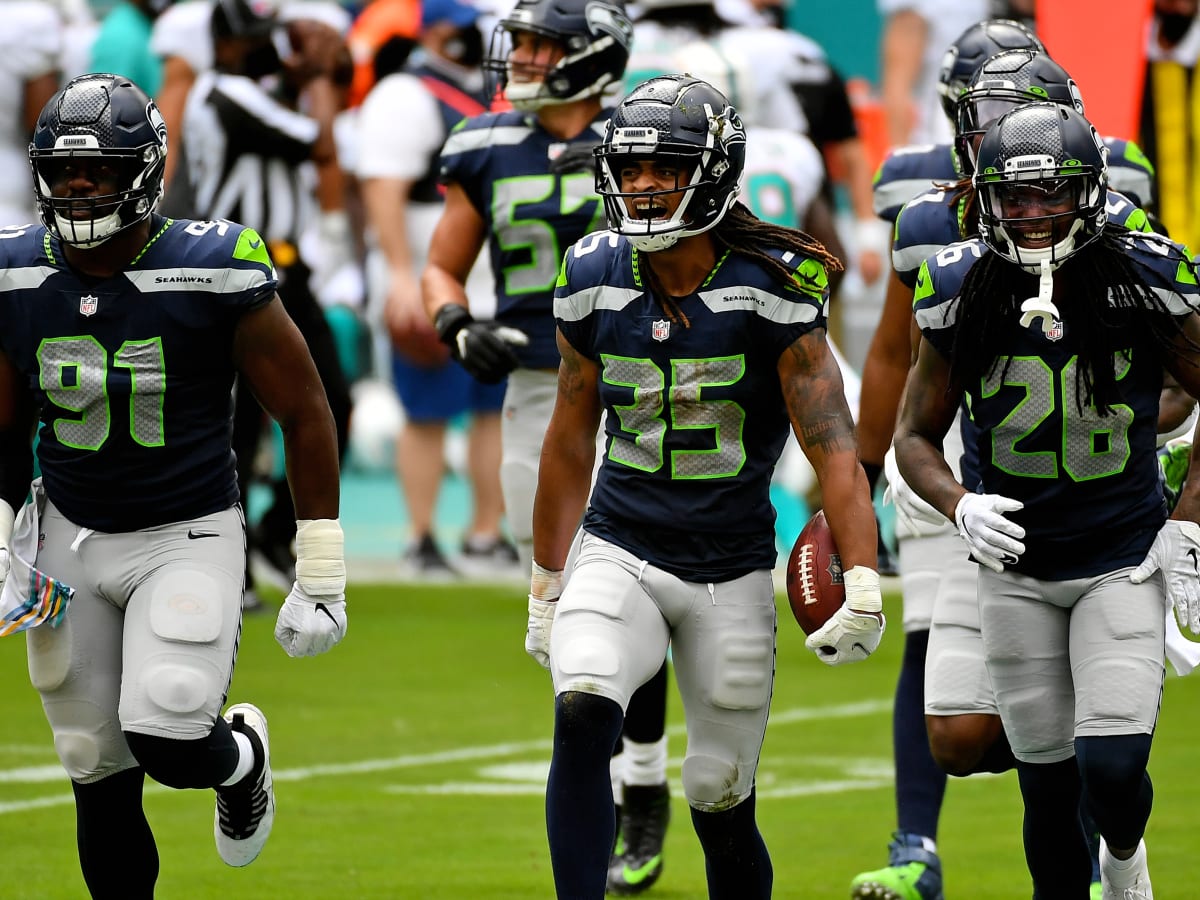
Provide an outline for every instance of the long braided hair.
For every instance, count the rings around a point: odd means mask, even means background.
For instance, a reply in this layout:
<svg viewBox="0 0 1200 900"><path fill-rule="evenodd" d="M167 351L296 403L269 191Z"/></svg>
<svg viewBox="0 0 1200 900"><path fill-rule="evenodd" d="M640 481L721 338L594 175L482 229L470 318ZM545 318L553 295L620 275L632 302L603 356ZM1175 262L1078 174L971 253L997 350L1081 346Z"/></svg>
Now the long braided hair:
<svg viewBox="0 0 1200 900"><path fill-rule="evenodd" d="M1116 370L1116 354L1128 356L1134 346L1156 347L1160 361L1181 354L1175 342L1183 332L1182 320L1170 314L1164 302L1147 283L1145 275L1129 255L1134 233L1115 226L1106 228L1097 239L1066 260L1054 276L1066 291L1055 301L1080 348L1075 387L1076 405L1080 412L1092 405L1104 416L1120 401ZM993 251L972 266L948 316L958 315L951 365L951 378L960 385L976 385L1004 360L1001 376L1007 371L1010 358L1003 355L1019 322L1022 302L1037 293L1038 279ZM1196 271L1196 264L1175 244L1164 243L1167 259ZM1195 351L1200 349L1190 338L1184 344Z"/></svg>
<svg viewBox="0 0 1200 900"><path fill-rule="evenodd" d="M820 242L802 230L770 223L755 216L751 210L739 201L735 201L723 217L711 230L717 246L724 249L724 255L738 253L760 264L785 286L792 285L794 268L767 252L768 248L780 249L815 259L829 272L844 271L844 264ZM652 266L646 266L644 270L648 286L670 321L690 327L690 321L674 299L665 291Z"/></svg>

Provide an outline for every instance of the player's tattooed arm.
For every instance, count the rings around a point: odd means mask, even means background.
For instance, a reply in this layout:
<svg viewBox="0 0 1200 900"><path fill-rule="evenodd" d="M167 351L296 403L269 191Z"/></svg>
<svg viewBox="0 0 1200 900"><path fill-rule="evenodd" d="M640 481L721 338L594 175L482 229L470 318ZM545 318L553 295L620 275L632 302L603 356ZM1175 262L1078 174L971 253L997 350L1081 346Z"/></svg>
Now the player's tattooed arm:
<svg viewBox="0 0 1200 900"><path fill-rule="evenodd" d="M561 357L556 403L543 442L533 517L534 559L545 568L556 570L563 568L569 547L585 508L590 488L601 409L598 388L598 366L579 354L559 331L557 341Z"/></svg>
<svg viewBox="0 0 1200 900"><path fill-rule="evenodd" d="M818 454L823 457L842 452L854 451L856 447L853 420L845 398L841 372L822 334L809 333L794 342L782 356L779 367L784 398L798 440L807 455Z"/></svg>
<svg viewBox="0 0 1200 900"><path fill-rule="evenodd" d="M1164 382L1164 392L1171 380L1192 398L1200 398L1200 313L1191 313L1180 321L1181 329L1175 340L1174 353L1166 354L1164 358L1171 379ZM1192 435L1192 447L1188 475L1181 490L1179 499L1172 513L1172 518L1200 521L1200 423Z"/></svg>
<svg viewBox="0 0 1200 900"><path fill-rule="evenodd" d="M821 329L800 336L781 356L777 366L784 398L794 432L819 481L828 521L846 568L861 566L873 569L877 566L877 528L867 479L859 460L853 421L845 396L841 372Z"/></svg>
<svg viewBox="0 0 1200 900"><path fill-rule="evenodd" d="M897 462L905 481L924 499L954 522L956 506L965 490L955 479L943 455L942 442L953 423L962 397L961 391L951 383L949 362L931 345L922 338L914 366L908 376L894 439Z"/></svg>

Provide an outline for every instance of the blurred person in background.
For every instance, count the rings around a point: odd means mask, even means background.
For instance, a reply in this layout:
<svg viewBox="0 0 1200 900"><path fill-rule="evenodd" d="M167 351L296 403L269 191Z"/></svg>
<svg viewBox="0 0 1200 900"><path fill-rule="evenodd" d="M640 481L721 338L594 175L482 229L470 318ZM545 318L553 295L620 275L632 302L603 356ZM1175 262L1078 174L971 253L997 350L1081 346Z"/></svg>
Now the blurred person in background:
<svg viewBox="0 0 1200 900"><path fill-rule="evenodd" d="M948 142L952 135L941 109L938 78L944 63L946 48L970 26L988 17L987 0L877 0L877 8L884 21L881 43L880 91L887 119L889 142L892 147Z"/></svg>
<svg viewBox="0 0 1200 900"><path fill-rule="evenodd" d="M118 73L128 78L153 97L159 93L162 80L162 61L151 49L150 42L154 20L168 7L173 0L118 0L101 21L91 52L90 71L97 72Z"/></svg>
<svg viewBox="0 0 1200 900"><path fill-rule="evenodd" d="M339 448L344 451L351 407L350 395L333 336L310 282L312 266L302 253L301 239L317 219L330 212L342 222L330 239L319 241L323 253L335 248L348 232L344 209L344 183L337 159L333 128L342 97L335 80L340 71L349 81L348 57L339 34L328 26L305 18L282 27L274 5L243 0L219 0L210 7L214 68L199 74L188 97L183 126L188 195L197 216L209 219L230 218L254 226L269 247L280 279L279 292L285 308L305 337L322 378L337 427ZM262 558L262 569L285 586L293 574L294 513L284 478L271 477L272 502L250 533L251 552ZM237 391L234 442L243 494L248 496L264 422L262 411L249 391ZM254 604L253 583L248 581L247 604Z"/></svg>
<svg viewBox="0 0 1200 900"><path fill-rule="evenodd" d="M59 12L53 3L36 0L20 0L0 5L0 225L20 225L37 221L33 194L28 187L28 144L39 114L45 104L59 88L64 25Z"/></svg>
<svg viewBox="0 0 1200 900"><path fill-rule="evenodd" d="M478 10L460 0L425 0L421 8L420 46L401 72L386 76L371 89L359 112L359 155L357 170L378 259L373 260L374 292L385 298L384 323L391 338L391 375L406 415L395 449L395 466L410 522L411 540L403 555L409 574L419 578L452 577L456 566L466 574L480 575L501 570L517 571L517 550L502 536L503 502L500 486L501 418L506 381L485 385L470 375L439 340L421 302L420 279L431 237L443 208L443 192L437 182L438 158L447 135L462 119L488 111L483 72L483 37L477 26ZM455 418L468 414L468 479L471 490L471 518L453 567L434 538L435 512L445 469L446 433ZM495 304L493 282L486 258L478 257L464 285L473 314L488 319Z"/></svg>
<svg viewBox="0 0 1200 900"><path fill-rule="evenodd" d="M1200 59L1200 29L1197 25L1198 0L1156 0L1146 47L1147 63L1139 131L1139 142L1156 169L1161 189L1158 212L1162 225L1171 236L1193 248L1200 245L1200 173L1195 148L1200 145L1200 83L1196 78L1197 63Z"/></svg>

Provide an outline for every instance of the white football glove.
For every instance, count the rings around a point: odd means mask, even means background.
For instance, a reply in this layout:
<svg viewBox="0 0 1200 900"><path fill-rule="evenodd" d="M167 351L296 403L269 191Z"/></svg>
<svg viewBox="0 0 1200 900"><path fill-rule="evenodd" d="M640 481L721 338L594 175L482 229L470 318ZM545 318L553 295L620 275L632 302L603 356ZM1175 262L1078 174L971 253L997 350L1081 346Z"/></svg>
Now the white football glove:
<svg viewBox="0 0 1200 900"><path fill-rule="evenodd" d="M1187 627L1195 634L1200 634L1200 523L1173 519L1167 521L1157 534L1152 546L1142 563L1131 572L1130 579L1135 585L1147 581L1157 570L1162 572L1167 601L1173 606L1181 627Z"/></svg>
<svg viewBox="0 0 1200 900"><path fill-rule="evenodd" d="M912 533L919 534L923 533L922 525L935 526L947 526L947 519L943 514L918 495L906 482L900 472L896 460L894 447L890 447L885 456L884 468L887 485L883 497L884 504L891 503L895 506L897 518L906 522Z"/></svg>
<svg viewBox="0 0 1200 900"><path fill-rule="evenodd" d="M886 620L883 614L878 572L862 566L855 566L844 573L846 598L843 604L825 624L806 639L805 646L814 651L820 660L830 666L834 666L866 659L878 646L885 630Z"/></svg>
<svg viewBox="0 0 1200 900"><path fill-rule="evenodd" d="M296 582L279 612L274 633L277 640L290 657L316 656L329 650L344 637L347 627L344 595L310 598Z"/></svg>
<svg viewBox="0 0 1200 900"><path fill-rule="evenodd" d="M955 524L976 560L997 573L1004 571L1004 566L1014 564L1025 550L1025 545L1020 541L1025 535L1025 529L1005 517L1003 513L1017 511L1023 508L1022 502L994 494L978 494L967 492L960 500L955 509Z"/></svg>
<svg viewBox="0 0 1200 900"><path fill-rule="evenodd" d="M326 652L339 642L346 634L344 541L339 521L335 519L298 520L296 542L296 581L279 612L274 633L277 641L291 657L314 656Z"/></svg>
<svg viewBox="0 0 1200 900"><path fill-rule="evenodd" d="M525 651L544 668L549 669L550 637L558 600L562 589L562 570L547 570L534 561L532 568L531 588L528 600L528 616Z"/></svg>

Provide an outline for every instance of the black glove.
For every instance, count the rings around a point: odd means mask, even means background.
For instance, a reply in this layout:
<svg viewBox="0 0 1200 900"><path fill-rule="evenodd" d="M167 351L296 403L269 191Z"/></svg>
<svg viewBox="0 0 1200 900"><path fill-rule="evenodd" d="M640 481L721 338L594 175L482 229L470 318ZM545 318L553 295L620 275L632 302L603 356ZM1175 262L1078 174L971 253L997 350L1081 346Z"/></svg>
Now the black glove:
<svg viewBox="0 0 1200 900"><path fill-rule="evenodd" d="M550 173L560 175L580 172L595 173L595 159L594 152L596 145L575 143L564 148L554 159L550 160L549 169Z"/></svg>
<svg viewBox="0 0 1200 900"><path fill-rule="evenodd" d="M484 384L497 384L520 364L512 346L526 346L529 338L519 330L490 321L476 321L465 307L455 304L447 304L439 309L435 317L434 325L440 340L450 348L451 354L471 375Z"/></svg>

